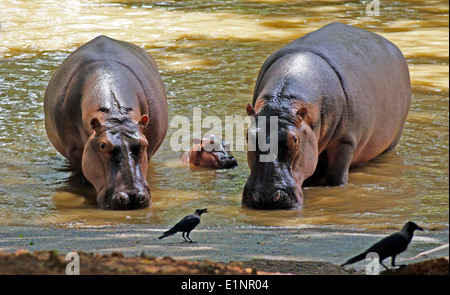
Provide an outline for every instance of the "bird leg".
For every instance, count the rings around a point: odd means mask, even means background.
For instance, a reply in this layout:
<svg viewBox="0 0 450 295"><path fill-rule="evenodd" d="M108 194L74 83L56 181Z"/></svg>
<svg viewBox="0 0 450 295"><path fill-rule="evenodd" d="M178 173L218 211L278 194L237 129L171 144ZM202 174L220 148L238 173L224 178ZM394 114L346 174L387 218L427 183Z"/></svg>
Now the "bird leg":
<svg viewBox="0 0 450 295"><path fill-rule="evenodd" d="M391 266L394 267L399 266L397 267L401 268L406 266L406 264L397 264L396 266L395 261L396 255L394 255L393 257L392 255Z"/></svg>
<svg viewBox="0 0 450 295"><path fill-rule="evenodd" d="M187 235L186 235L190 242L191 243L195 243L197 242L193 242L190 238L189 236L190 232L188 232Z"/></svg>
<svg viewBox="0 0 450 295"><path fill-rule="evenodd" d="M395 263L396 254L395 256L394 254L391 258L391 266L394 267L396 266Z"/></svg>
<svg viewBox="0 0 450 295"><path fill-rule="evenodd" d="M382 261L379 261L379 262L386 270L390 269L382 263Z"/></svg>
<svg viewBox="0 0 450 295"><path fill-rule="evenodd" d="M192 241L189 236L190 232L182 232L182 237L184 238L185 242L192 243L196 243ZM186 238L185 236L186 233Z"/></svg>

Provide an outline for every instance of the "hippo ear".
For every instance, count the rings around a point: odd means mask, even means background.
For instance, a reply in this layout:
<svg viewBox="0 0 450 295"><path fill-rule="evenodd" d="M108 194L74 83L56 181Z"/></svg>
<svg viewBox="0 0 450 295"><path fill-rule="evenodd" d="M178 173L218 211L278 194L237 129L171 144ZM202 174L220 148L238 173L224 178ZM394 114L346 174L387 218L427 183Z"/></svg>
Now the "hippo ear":
<svg viewBox="0 0 450 295"><path fill-rule="evenodd" d="M142 128L146 127L147 123L148 125L149 119L148 115L144 114L143 116L142 114L141 120L140 118L139 124Z"/></svg>
<svg viewBox="0 0 450 295"><path fill-rule="evenodd" d="M211 135L209 141L210 144L214 144L215 142L215 136L213 135Z"/></svg>
<svg viewBox="0 0 450 295"><path fill-rule="evenodd" d="M308 111L306 107L301 107L297 112L297 116L299 116L303 119L305 119L307 115Z"/></svg>
<svg viewBox="0 0 450 295"><path fill-rule="evenodd" d="M231 146L230 142L223 140L222 142L223 148L224 146L225 151L231 151Z"/></svg>
<svg viewBox="0 0 450 295"><path fill-rule="evenodd" d="M99 118L93 118L90 123L90 124L92 128L96 133L100 133L102 129L102 126L99 120L97 119Z"/></svg>
<svg viewBox="0 0 450 295"><path fill-rule="evenodd" d="M250 104L248 104L246 110L246 111L248 115L249 116L253 116L255 113L255 111L252 105Z"/></svg>
<svg viewBox="0 0 450 295"><path fill-rule="evenodd" d="M295 125L298 127L300 127L302 120L303 120L307 117L308 111L306 107L302 107L296 112L295 119Z"/></svg>

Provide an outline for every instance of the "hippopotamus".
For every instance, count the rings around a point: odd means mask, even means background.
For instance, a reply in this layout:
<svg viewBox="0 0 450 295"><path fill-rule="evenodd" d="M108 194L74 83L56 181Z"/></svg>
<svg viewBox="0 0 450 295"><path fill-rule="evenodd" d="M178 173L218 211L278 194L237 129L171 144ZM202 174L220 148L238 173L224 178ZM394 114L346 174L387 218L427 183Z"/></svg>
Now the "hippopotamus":
<svg viewBox="0 0 450 295"><path fill-rule="evenodd" d="M236 160L230 152L225 150L227 145L225 141L220 142L216 137L212 136L207 138L205 137L200 139L194 138L193 142L194 144L191 149L182 153L180 157L181 161L184 163L206 168L219 169L227 169L236 167L238 165Z"/></svg>
<svg viewBox="0 0 450 295"><path fill-rule="evenodd" d="M250 174L243 191L242 203L248 207L262 209L288 209L301 207L303 203L302 183L313 175L327 186L345 185L348 181L349 168L369 161L378 155L395 147L401 136L411 100L411 86L407 63L400 50L392 43L381 36L366 30L339 23L332 23L297 39L270 55L261 68L255 86L252 104L247 106L247 114L257 122L263 117L267 123L266 128L277 128L272 137L268 132L262 134L267 138L261 138L259 127L249 128L248 137L252 131L256 140L273 141L277 151L272 161L261 161L261 156L271 151L261 150L257 144L253 150L248 150L247 155ZM321 178L316 175L317 171L323 171ZM277 119L272 122L268 118L272 116Z"/></svg>
<svg viewBox="0 0 450 295"><path fill-rule="evenodd" d="M97 193L97 203L100 208L111 209L132 209L143 208L151 205L150 187L146 179L149 160L161 144L166 135L168 123L168 110L165 88L156 64L150 55L142 49L133 44L103 36L99 36L77 49L64 60L52 77L47 87L44 100L45 126L48 137L53 145L93 186Z"/></svg>

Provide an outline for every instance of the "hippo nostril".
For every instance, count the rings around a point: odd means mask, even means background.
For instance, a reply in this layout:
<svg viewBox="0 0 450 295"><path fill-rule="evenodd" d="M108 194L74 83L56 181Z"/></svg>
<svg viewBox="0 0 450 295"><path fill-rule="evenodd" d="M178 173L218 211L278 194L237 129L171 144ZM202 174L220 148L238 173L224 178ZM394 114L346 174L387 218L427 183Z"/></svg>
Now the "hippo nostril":
<svg viewBox="0 0 450 295"><path fill-rule="evenodd" d="M220 168L229 169L229 168L233 168L237 166L238 166L236 159L232 156L225 156L221 158L220 157L219 164Z"/></svg>
<svg viewBox="0 0 450 295"><path fill-rule="evenodd" d="M301 191L296 191L294 187L289 186L278 188L274 188L265 192L263 188L259 188L255 189L248 186L244 188L242 204L247 206L251 208L260 209L291 209L298 208L302 206L302 196Z"/></svg>
<svg viewBox="0 0 450 295"><path fill-rule="evenodd" d="M114 200L119 203L123 205L124 205L128 204L130 200L128 195L127 194L123 192L119 192L113 197L113 201Z"/></svg>
<svg viewBox="0 0 450 295"><path fill-rule="evenodd" d="M278 201L280 199L281 195L281 191L279 190L276 191L276 192L272 194L272 200L274 203Z"/></svg>
<svg viewBox="0 0 450 295"><path fill-rule="evenodd" d="M145 204L147 202L147 198L145 194L141 192L136 195L136 203L140 205Z"/></svg>
<svg viewBox="0 0 450 295"><path fill-rule="evenodd" d="M255 190L251 192L250 197L251 197L252 205L257 208L267 208L265 209L274 208L285 208L286 206L285 193L284 191L280 189L281 190L277 190L273 193L269 194L260 193L260 192Z"/></svg>
<svg viewBox="0 0 450 295"><path fill-rule="evenodd" d="M149 206L151 203L151 198L149 193L146 193L141 191L137 193L133 193L129 194L130 201L129 208L129 209L133 209L142 208Z"/></svg>
<svg viewBox="0 0 450 295"><path fill-rule="evenodd" d="M250 195L252 196L253 203L257 205L260 205L262 202L262 196L258 191L254 190L255 191L252 191Z"/></svg>
<svg viewBox="0 0 450 295"><path fill-rule="evenodd" d="M253 198L254 203L257 204L260 202L260 198L256 195L253 195L252 200Z"/></svg>

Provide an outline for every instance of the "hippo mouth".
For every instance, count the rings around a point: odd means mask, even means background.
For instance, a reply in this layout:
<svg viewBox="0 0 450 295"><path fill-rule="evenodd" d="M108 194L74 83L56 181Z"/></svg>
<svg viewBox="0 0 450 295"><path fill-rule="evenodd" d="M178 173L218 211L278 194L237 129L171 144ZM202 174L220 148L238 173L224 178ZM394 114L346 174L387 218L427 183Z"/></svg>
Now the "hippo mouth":
<svg viewBox="0 0 450 295"><path fill-rule="evenodd" d="M223 157L217 158L218 166L223 169L227 169L236 167L238 166L237 162L235 158L231 156L225 156L227 157Z"/></svg>
<svg viewBox="0 0 450 295"><path fill-rule="evenodd" d="M237 160L232 156L224 153L209 153L215 158L217 165L217 167L220 169L228 169L233 168L238 166Z"/></svg>
<svg viewBox="0 0 450 295"><path fill-rule="evenodd" d="M302 207L302 196L301 192L299 193L292 189L288 188L277 189L270 193L263 192L245 187L243 193L242 204L250 208L257 209L296 209Z"/></svg>
<svg viewBox="0 0 450 295"><path fill-rule="evenodd" d="M117 210L130 210L144 208L148 207L151 201L150 194L139 193L137 194L128 194L123 192L119 192L112 197L111 202L112 208L110 209Z"/></svg>
<svg viewBox="0 0 450 295"><path fill-rule="evenodd" d="M116 210L131 210L145 208L151 206L151 195L149 190L145 190L144 192L132 193L128 193L120 191L113 194L109 194L106 198L98 198L97 201L99 207L103 209ZM103 199L103 201L100 200Z"/></svg>

